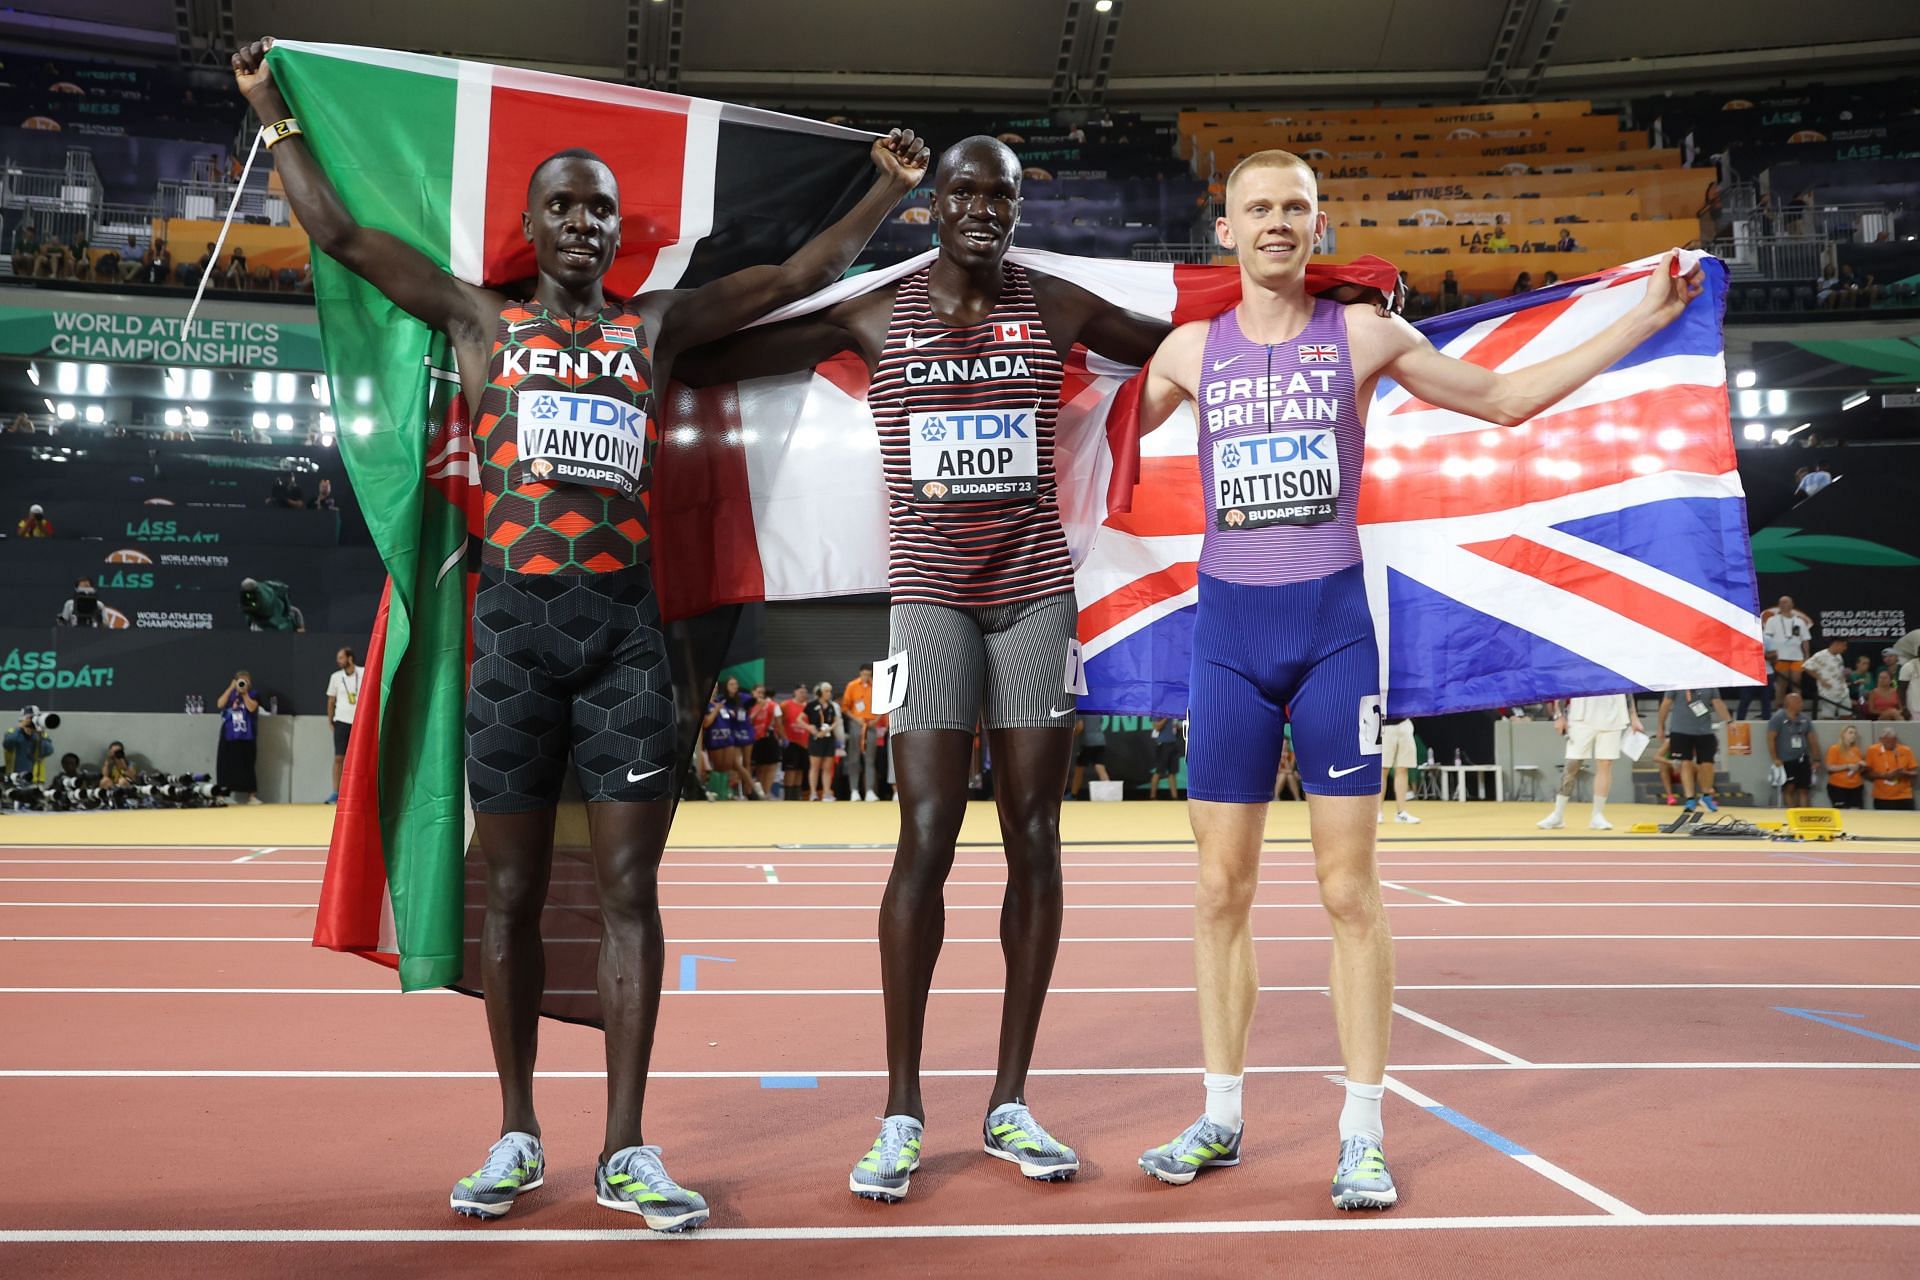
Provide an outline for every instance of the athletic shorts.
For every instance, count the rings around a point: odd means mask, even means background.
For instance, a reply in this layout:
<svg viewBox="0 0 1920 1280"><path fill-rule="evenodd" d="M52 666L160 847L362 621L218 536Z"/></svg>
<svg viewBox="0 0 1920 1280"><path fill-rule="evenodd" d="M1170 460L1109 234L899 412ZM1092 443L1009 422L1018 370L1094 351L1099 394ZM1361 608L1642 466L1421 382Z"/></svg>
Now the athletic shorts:
<svg viewBox="0 0 1920 1280"><path fill-rule="evenodd" d="M1669 735L1669 759L1677 763L1714 764L1717 754L1717 739L1713 733L1699 734L1685 734L1675 733Z"/></svg>
<svg viewBox="0 0 1920 1280"><path fill-rule="evenodd" d="M1794 660L1776 659L1774 664L1775 672L1796 680L1802 673L1805 663L1801 660Z"/></svg>
<svg viewBox="0 0 1920 1280"><path fill-rule="evenodd" d="M837 754L837 743L832 736L812 738L806 751L811 759L831 759Z"/></svg>
<svg viewBox="0 0 1920 1280"><path fill-rule="evenodd" d="M1570 761L1599 760L1614 760L1620 756L1624 730L1618 728L1598 729L1582 722L1569 722L1565 758Z"/></svg>
<svg viewBox="0 0 1920 1280"><path fill-rule="evenodd" d="M643 566L600 575L520 575L484 565L474 610L473 658L466 724L469 791L477 813L516 813L557 805L568 760L587 801L654 801L671 796L677 725L666 649L649 571Z"/></svg>
<svg viewBox="0 0 1920 1280"><path fill-rule="evenodd" d="M907 655L907 672L901 705L891 714L892 735L935 728L972 733L977 723L989 728L1071 728L1077 700L1068 683L1073 662L1069 647L1076 637L1078 614L1072 592L1064 592L1013 604L968 608L920 602L895 603L890 614L889 656Z"/></svg>
<svg viewBox="0 0 1920 1280"><path fill-rule="evenodd" d="M781 747L779 741L769 734L758 739L753 743L750 759L753 766L758 767L778 764L781 758Z"/></svg>
<svg viewBox="0 0 1920 1280"><path fill-rule="evenodd" d="M347 753L352 725L348 722L341 722L336 720L331 722L335 756L343 756Z"/></svg>
<svg viewBox="0 0 1920 1280"><path fill-rule="evenodd" d="M782 745L780 759L783 770L789 772L804 772L808 767L808 746L789 740Z"/></svg>
<svg viewBox="0 0 1920 1280"><path fill-rule="evenodd" d="M1154 773L1171 776L1177 775L1182 754L1180 742L1155 742L1154 747Z"/></svg>
<svg viewBox="0 0 1920 1280"><path fill-rule="evenodd" d="M1785 785L1808 789L1811 784L1811 760L1807 756L1794 760L1782 761L1785 774Z"/></svg>
<svg viewBox="0 0 1920 1280"><path fill-rule="evenodd" d="M1324 577L1278 586L1240 585L1201 574L1193 640L1188 741L1188 794L1193 799L1230 803L1270 802L1289 723L1305 791L1323 795L1378 795L1381 790L1382 733L1379 656L1360 565Z"/></svg>
<svg viewBox="0 0 1920 1280"><path fill-rule="evenodd" d="M1915 807L1914 797L1888 800L1875 797L1873 806L1874 810L1891 811L1913 811Z"/></svg>
<svg viewBox="0 0 1920 1280"><path fill-rule="evenodd" d="M1841 787L1828 782L1827 793L1831 806L1835 808L1861 809L1865 807L1866 786Z"/></svg>
<svg viewBox="0 0 1920 1280"><path fill-rule="evenodd" d="M1106 745L1102 745L1083 746L1078 750L1077 761L1078 765L1089 768L1105 764Z"/></svg>
<svg viewBox="0 0 1920 1280"><path fill-rule="evenodd" d="M1411 719L1394 723L1384 724L1382 728L1382 754L1380 765L1383 772L1397 768L1417 768L1419 763L1414 728Z"/></svg>

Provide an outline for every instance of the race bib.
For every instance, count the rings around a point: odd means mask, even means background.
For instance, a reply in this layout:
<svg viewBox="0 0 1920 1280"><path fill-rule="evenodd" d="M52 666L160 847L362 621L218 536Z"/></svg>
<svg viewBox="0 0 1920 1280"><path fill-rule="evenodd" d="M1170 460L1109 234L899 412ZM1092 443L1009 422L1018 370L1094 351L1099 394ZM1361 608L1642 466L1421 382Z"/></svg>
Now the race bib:
<svg viewBox="0 0 1920 1280"><path fill-rule="evenodd" d="M1067 659L1064 682L1064 692L1084 697L1089 692L1084 663L1084 657L1081 644L1077 639L1070 639L1067 643Z"/></svg>
<svg viewBox="0 0 1920 1280"><path fill-rule="evenodd" d="M908 681L909 672L907 651L903 651L875 664L873 680L873 707L875 715L886 714L896 709L904 702Z"/></svg>
<svg viewBox="0 0 1920 1280"><path fill-rule="evenodd" d="M1002 500L1032 500L1037 493L1039 467L1036 412L1032 409L915 415L910 420L910 464L913 490L916 501L939 503Z"/></svg>
<svg viewBox="0 0 1920 1280"><path fill-rule="evenodd" d="M1377 695L1366 695L1360 699L1358 709L1358 751L1363 756L1382 756L1384 752L1384 725L1381 698Z"/></svg>
<svg viewBox="0 0 1920 1280"><path fill-rule="evenodd" d="M646 460L647 416L643 410L625 400L610 396L559 390L543 390L526 394L518 404L518 449L521 478L549 483L566 483L615 489L628 498L634 498L640 486Z"/></svg>
<svg viewBox="0 0 1920 1280"><path fill-rule="evenodd" d="M1212 442L1215 528L1227 531L1254 529L1276 524L1311 525L1335 519L1340 488L1340 473L1335 433L1329 429L1301 430L1217 440Z"/></svg>

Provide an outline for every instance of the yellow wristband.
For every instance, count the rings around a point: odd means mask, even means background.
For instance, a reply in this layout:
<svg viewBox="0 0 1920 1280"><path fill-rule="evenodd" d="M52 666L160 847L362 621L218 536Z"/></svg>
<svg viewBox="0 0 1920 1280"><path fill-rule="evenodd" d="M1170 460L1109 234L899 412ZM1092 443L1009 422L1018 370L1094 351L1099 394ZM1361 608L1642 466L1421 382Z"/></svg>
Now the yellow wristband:
<svg viewBox="0 0 1920 1280"><path fill-rule="evenodd" d="M270 150L276 145L290 137L303 134L302 130L296 119L289 117L264 126L262 132L266 148Z"/></svg>

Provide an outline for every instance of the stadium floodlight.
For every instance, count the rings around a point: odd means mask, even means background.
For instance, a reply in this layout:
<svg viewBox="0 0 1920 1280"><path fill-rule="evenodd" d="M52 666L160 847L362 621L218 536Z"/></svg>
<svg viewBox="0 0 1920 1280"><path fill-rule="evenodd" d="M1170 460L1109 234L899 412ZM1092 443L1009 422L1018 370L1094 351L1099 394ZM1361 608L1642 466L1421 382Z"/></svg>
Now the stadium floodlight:
<svg viewBox="0 0 1920 1280"><path fill-rule="evenodd" d="M1744 417L1758 416L1761 412L1762 395L1760 391L1751 389L1739 391L1737 396L1739 413Z"/></svg>
<svg viewBox="0 0 1920 1280"><path fill-rule="evenodd" d="M320 438L320 443L323 448L330 448L334 447L335 441L334 435L330 432L324 432Z"/></svg>
<svg viewBox="0 0 1920 1280"><path fill-rule="evenodd" d="M321 405L330 406L332 401L330 382L326 375L319 375L312 380L312 390L313 398Z"/></svg>
<svg viewBox="0 0 1920 1280"><path fill-rule="evenodd" d="M275 379L276 399L281 403L292 403L297 393L297 380L292 373L279 373Z"/></svg>
<svg viewBox="0 0 1920 1280"><path fill-rule="evenodd" d="M251 392L255 402L264 403L271 401L273 388L273 375L264 371L254 373L251 383Z"/></svg>
<svg viewBox="0 0 1920 1280"><path fill-rule="evenodd" d="M103 408L97 404L91 404L86 407L84 414L85 419L89 424L98 425L104 421L105 416Z"/></svg>
<svg viewBox="0 0 1920 1280"><path fill-rule="evenodd" d="M352 425L353 433L360 436L370 435L372 429L372 423L369 417L363 415L355 418Z"/></svg>
<svg viewBox="0 0 1920 1280"><path fill-rule="evenodd" d="M108 387L108 371L105 365L89 362L84 369L86 391L88 395L99 396L106 394Z"/></svg>
<svg viewBox="0 0 1920 1280"><path fill-rule="evenodd" d="M333 417L330 413L324 411L318 414L317 421L320 428L323 432L331 432L335 425Z"/></svg>
<svg viewBox="0 0 1920 1280"><path fill-rule="evenodd" d="M1747 422L1743 428L1743 437L1750 442L1758 442L1766 439L1767 431L1764 423L1758 422Z"/></svg>
<svg viewBox="0 0 1920 1280"><path fill-rule="evenodd" d="M167 368L163 375L163 393L170 398L186 398L187 380L185 371L179 368Z"/></svg>
<svg viewBox="0 0 1920 1280"><path fill-rule="evenodd" d="M1766 391L1767 414L1775 416L1785 415L1788 411L1788 394L1786 390L1777 388Z"/></svg>
<svg viewBox="0 0 1920 1280"><path fill-rule="evenodd" d="M204 400L210 397L212 386L212 370L201 368L189 371L188 382L191 399Z"/></svg>
<svg viewBox="0 0 1920 1280"><path fill-rule="evenodd" d="M1112 7L1112 0L1095 0L1094 7L1095 12L1103 14L1110 12Z"/></svg>
<svg viewBox="0 0 1920 1280"><path fill-rule="evenodd" d="M75 415L75 407L71 402L63 401L57 405L55 412L60 421L71 421Z"/></svg>
<svg viewBox="0 0 1920 1280"><path fill-rule="evenodd" d="M1776 445L1781 445L1787 442L1790 434L1788 430L1784 428L1775 428L1771 434L1771 440Z"/></svg>
<svg viewBox="0 0 1920 1280"><path fill-rule="evenodd" d="M265 411L256 411L252 416L252 423L254 430L265 431L270 428L270 417Z"/></svg>
<svg viewBox="0 0 1920 1280"><path fill-rule="evenodd" d="M1872 398L1867 392L1857 392L1843 401L1841 407L1842 411L1849 411L1866 403Z"/></svg>
<svg viewBox="0 0 1920 1280"><path fill-rule="evenodd" d="M78 366L70 362L61 362L56 365L56 387L60 394L69 395L77 393L80 382L80 372Z"/></svg>
<svg viewBox="0 0 1920 1280"><path fill-rule="evenodd" d="M174 408L169 408L164 412L163 419L167 428L180 428L183 420L181 410Z"/></svg>
<svg viewBox="0 0 1920 1280"><path fill-rule="evenodd" d="M29 362L28 375L31 384L37 387L40 385L41 378L37 363Z"/></svg>
<svg viewBox="0 0 1920 1280"><path fill-rule="evenodd" d="M1742 389L1754 387L1758 377L1754 370L1740 370L1735 376L1735 386Z"/></svg>
<svg viewBox="0 0 1920 1280"><path fill-rule="evenodd" d="M281 413L276 416L275 424L280 431L284 432L293 430L294 422L291 413Z"/></svg>
<svg viewBox="0 0 1920 1280"><path fill-rule="evenodd" d="M201 409L194 408L187 410L188 420L193 427L205 429L209 424L210 418L207 412Z"/></svg>
<svg viewBox="0 0 1920 1280"><path fill-rule="evenodd" d="M55 414L57 411L54 402L49 398L43 396L43 401L49 414Z"/></svg>

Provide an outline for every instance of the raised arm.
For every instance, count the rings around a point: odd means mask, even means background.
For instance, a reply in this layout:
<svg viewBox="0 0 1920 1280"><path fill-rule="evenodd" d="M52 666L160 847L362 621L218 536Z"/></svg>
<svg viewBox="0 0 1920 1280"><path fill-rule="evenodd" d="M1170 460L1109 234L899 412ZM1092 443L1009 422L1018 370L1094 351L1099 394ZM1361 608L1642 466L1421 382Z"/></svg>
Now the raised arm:
<svg viewBox="0 0 1920 1280"><path fill-rule="evenodd" d="M1698 268L1683 277L1673 276L1677 250L1661 256L1650 275L1644 297L1632 311L1576 347L1533 365L1502 372L1473 365L1442 354L1421 334L1402 319L1381 317L1369 310L1349 309L1355 331L1367 334L1370 370L1385 373L1417 396L1433 405L1502 425L1518 425L1567 396L1672 322L1704 288L1704 275Z"/></svg>
<svg viewBox="0 0 1920 1280"><path fill-rule="evenodd" d="M870 370L876 366L884 344L895 289L879 287L819 312L776 324L748 327L714 342L682 351L673 366L672 378L693 387L804 371L844 351L858 352Z"/></svg>
<svg viewBox="0 0 1920 1280"><path fill-rule="evenodd" d="M1206 325L1199 321L1183 325L1169 334L1152 356L1147 367L1139 414L1142 434L1148 433L1164 423L1184 402L1193 402L1204 349Z"/></svg>
<svg viewBox="0 0 1920 1280"><path fill-rule="evenodd" d="M752 266L691 290L663 293L646 299L642 305L655 315L655 368L671 368L679 354L732 333L770 311L810 295L838 280L900 199L923 179L929 159L926 144L909 130L896 130L873 143L872 156L878 175L866 194L849 212L777 266Z"/></svg>
<svg viewBox="0 0 1920 1280"><path fill-rule="evenodd" d="M500 303L495 295L456 279L420 252L391 234L362 226L352 217L302 136L294 133L273 146L273 159L291 207L317 248L372 284L403 310L462 343L486 342ZM265 126L293 118L265 60L273 41L265 38L237 51L230 62L241 92ZM401 104L367 103L368 110L405 109Z"/></svg>

